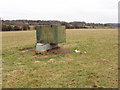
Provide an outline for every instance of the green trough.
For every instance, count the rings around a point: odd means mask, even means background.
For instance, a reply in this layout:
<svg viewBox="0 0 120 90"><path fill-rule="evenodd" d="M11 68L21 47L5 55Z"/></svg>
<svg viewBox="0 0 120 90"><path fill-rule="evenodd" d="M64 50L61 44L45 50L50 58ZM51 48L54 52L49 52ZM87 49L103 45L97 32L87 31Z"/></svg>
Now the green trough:
<svg viewBox="0 0 120 90"><path fill-rule="evenodd" d="M37 26L36 29L36 41L37 39L36 47L36 51L41 51L39 52L43 51L47 51L46 50L58 47L59 42L60 43L64 43L66 40L66 33L65 26L61 26L51 25L46 25L44 26Z"/></svg>
<svg viewBox="0 0 120 90"><path fill-rule="evenodd" d="M45 43L43 44L47 43L52 44L62 43L66 41L66 35L65 26L59 26L51 25L53 26L48 25L50 26L46 25L48 26L37 26L36 29L36 33L37 43Z"/></svg>

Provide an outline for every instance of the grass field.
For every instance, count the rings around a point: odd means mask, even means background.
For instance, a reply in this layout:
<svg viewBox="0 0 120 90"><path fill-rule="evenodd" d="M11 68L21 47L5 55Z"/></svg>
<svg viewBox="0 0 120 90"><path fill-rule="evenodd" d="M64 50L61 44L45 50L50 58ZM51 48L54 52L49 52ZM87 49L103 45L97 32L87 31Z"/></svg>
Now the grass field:
<svg viewBox="0 0 120 90"><path fill-rule="evenodd" d="M2 87L5 88L50 88L95 88L93 87L100 88L117 88L118 86L118 38L117 34L118 34L117 30L113 29L102 29L104 30L99 29L93 30L95 29L88 30L84 29L86 30L67 30L66 33L66 43L60 44L60 48L59 50L55 50L44 55L35 54L35 50L34 52L36 40L35 31L30 31L2 32L2 39L3 49L2 53L3 59L3 83ZM83 54L76 53L73 51L76 49L80 50Z"/></svg>

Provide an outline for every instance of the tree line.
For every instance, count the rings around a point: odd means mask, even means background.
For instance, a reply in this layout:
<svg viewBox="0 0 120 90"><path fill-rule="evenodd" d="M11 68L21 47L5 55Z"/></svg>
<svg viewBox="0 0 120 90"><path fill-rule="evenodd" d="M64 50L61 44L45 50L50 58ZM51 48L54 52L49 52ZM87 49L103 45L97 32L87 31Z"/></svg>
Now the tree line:
<svg viewBox="0 0 120 90"><path fill-rule="evenodd" d="M2 26L2 31L15 31L26 30L30 30L30 27L32 24L33 28L31 29L35 29L37 27L35 26L42 25L62 25L66 26L66 29L73 29L88 28L107 28L105 27L110 28L112 28L117 26L117 25L113 23L114 24L108 23L105 24L101 23L89 23L77 21L71 22L60 21L54 20L47 20L49 21L41 20L2 20L3 25Z"/></svg>
<svg viewBox="0 0 120 90"><path fill-rule="evenodd" d="M18 26L16 25L2 25L2 31L16 31L29 30L30 29L29 25Z"/></svg>

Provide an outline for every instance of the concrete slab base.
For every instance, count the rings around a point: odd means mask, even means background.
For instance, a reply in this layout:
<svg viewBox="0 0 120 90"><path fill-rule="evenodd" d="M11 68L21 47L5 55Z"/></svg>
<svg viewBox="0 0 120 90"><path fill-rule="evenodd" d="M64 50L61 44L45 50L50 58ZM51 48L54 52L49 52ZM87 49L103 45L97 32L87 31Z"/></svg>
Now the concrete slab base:
<svg viewBox="0 0 120 90"><path fill-rule="evenodd" d="M36 51L39 52L46 51L50 49L58 47L58 44L47 44L37 43L36 46Z"/></svg>

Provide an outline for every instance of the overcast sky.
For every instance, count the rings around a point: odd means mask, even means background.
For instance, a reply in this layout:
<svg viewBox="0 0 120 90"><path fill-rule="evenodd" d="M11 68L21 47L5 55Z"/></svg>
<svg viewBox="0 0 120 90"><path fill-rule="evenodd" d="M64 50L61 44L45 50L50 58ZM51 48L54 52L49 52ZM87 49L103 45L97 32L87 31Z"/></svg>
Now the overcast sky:
<svg viewBox="0 0 120 90"><path fill-rule="evenodd" d="M8 19L12 20L13 19L22 19L39 20L57 20L70 22L71 21L82 21L89 22L106 23L114 23L118 22L118 1L120 0L1 0L0 5L0 17L5 20Z"/></svg>

